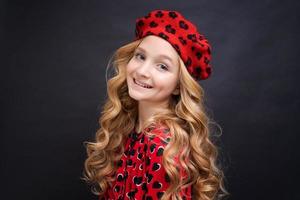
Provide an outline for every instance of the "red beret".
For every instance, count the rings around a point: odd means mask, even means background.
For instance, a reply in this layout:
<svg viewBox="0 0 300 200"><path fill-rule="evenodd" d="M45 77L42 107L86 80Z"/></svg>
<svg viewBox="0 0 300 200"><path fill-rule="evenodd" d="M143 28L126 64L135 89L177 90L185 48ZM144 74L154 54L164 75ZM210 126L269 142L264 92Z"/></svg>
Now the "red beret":
<svg viewBox="0 0 300 200"><path fill-rule="evenodd" d="M170 43L174 48L177 52L183 61L188 71L194 79L198 80L202 80L207 79L210 75L212 71L211 67L209 63L211 59L211 47L207 39L203 35L199 33L195 25L191 22L184 18L183 15L176 11L162 10L153 10L145 16L136 19L135 40L142 38L149 35L155 35L160 37L164 39Z"/></svg>

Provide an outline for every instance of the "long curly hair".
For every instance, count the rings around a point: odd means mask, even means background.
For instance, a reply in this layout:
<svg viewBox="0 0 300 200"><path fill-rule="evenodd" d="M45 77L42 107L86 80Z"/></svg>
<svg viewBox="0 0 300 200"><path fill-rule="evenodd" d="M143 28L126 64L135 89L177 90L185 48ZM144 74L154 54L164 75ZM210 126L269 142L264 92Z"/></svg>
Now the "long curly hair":
<svg viewBox="0 0 300 200"><path fill-rule="evenodd" d="M193 191L193 199L209 200L218 199L229 194L224 187L224 175L217 163L218 150L212 141L212 136L209 124L213 122L206 113L203 100L204 92L200 85L191 77L179 55L178 57L180 65L179 72L179 83L180 93L177 95L172 94L168 108L165 109L149 118L142 127L143 133L148 134L152 134L147 131L149 127L153 127L157 124L161 124L168 127L172 135L163 153L162 162L167 174L170 179L170 185L163 195L161 199L165 200L172 199L182 199L179 195L180 190L184 188L192 185ZM92 185L91 189L93 193L102 196L115 179L113 175L116 170L116 162L121 159L124 150L123 143L134 128L136 124L138 116L138 102L130 97L128 93L128 88L126 80L126 66L134 54L135 49L137 48L143 39L136 40L121 47L115 51L110 61L108 66L113 66L114 72L113 76L107 81L107 91L108 97L102 109L99 119L99 128L96 133L95 142L85 142L87 153L87 158L84 165L83 179ZM184 169L187 175L184 178L180 176L180 168ZM179 162L174 161L175 157L179 158Z"/></svg>

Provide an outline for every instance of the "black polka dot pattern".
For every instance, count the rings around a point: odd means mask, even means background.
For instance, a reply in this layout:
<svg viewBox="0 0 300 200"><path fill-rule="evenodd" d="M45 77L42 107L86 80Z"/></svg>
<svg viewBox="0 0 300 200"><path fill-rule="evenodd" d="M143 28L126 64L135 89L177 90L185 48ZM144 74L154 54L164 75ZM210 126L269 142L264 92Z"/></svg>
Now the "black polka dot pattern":
<svg viewBox="0 0 300 200"><path fill-rule="evenodd" d="M124 145L124 153L120 160L116 162L116 174L115 172L116 179L108 189L105 194L104 199L109 200L126 199L132 199L136 200L145 199L150 199L157 200L161 198L167 189L170 183L170 179L165 170L162 163L163 152L171 137L169 128L164 127L152 129L151 133L155 133L155 137L150 137L144 134L144 132L138 133L132 131ZM187 188L188 190L181 191L182 197L186 197L186 199L191 199L191 188ZM165 139L164 141L157 136L159 135Z"/></svg>
<svg viewBox="0 0 300 200"><path fill-rule="evenodd" d="M162 38L168 41L174 48L185 64L188 71L193 78L197 80L202 80L206 79L211 75L212 71L211 65L209 63L211 59L211 47L207 39L203 35L199 33L196 26L190 21L183 17L184 16L177 11L161 10L153 10L145 16L137 19L136 20L135 39L139 39L150 35L154 35Z"/></svg>
<svg viewBox="0 0 300 200"><path fill-rule="evenodd" d="M162 16L164 15L161 11L157 11L159 12L156 12L155 16L158 18L164 17Z"/></svg>

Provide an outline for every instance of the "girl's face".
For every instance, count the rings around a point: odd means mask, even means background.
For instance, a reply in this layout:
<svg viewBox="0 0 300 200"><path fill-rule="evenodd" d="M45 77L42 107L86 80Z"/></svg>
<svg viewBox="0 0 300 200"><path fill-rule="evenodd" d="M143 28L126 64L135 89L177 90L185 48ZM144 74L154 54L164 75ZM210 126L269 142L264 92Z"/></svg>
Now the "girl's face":
<svg viewBox="0 0 300 200"><path fill-rule="evenodd" d="M134 99L140 102L150 102L156 104L163 104L168 103L170 97L172 93L176 87L179 80L179 68L178 55L174 48L165 40L157 36L150 35L150 36L145 37L138 47L136 49L132 58L127 65L127 77L128 91L130 96Z"/></svg>

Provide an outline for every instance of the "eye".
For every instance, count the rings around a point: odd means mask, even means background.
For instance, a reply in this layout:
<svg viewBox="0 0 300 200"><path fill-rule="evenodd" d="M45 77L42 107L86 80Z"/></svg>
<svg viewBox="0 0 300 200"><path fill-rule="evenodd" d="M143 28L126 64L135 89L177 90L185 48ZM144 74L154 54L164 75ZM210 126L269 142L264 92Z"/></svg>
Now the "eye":
<svg viewBox="0 0 300 200"><path fill-rule="evenodd" d="M136 53L135 56L135 58L139 59L139 55L141 59L144 59L144 56L142 54L138 53Z"/></svg>
<svg viewBox="0 0 300 200"><path fill-rule="evenodd" d="M159 65L161 70L162 68L164 71L168 71L168 66L164 65L165 64L161 64Z"/></svg>

